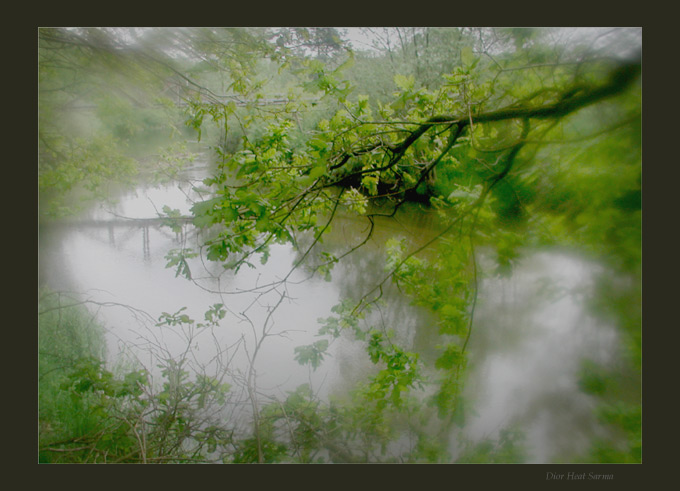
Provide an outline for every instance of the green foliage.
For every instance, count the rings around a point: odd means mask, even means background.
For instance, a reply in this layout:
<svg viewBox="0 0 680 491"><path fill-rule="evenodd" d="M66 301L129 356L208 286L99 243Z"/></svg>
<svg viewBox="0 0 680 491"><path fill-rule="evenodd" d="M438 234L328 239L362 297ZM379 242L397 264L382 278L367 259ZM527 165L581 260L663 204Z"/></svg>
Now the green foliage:
<svg viewBox="0 0 680 491"><path fill-rule="evenodd" d="M369 356L374 363L382 362L385 367L374 376L370 378L365 387L365 398L377 401L377 409L384 409L389 403L396 408L401 408L403 400L403 393L414 387L422 386L418 366L418 354L405 351L401 348L390 343L386 346L381 333L373 333L368 344Z"/></svg>
<svg viewBox="0 0 680 491"><path fill-rule="evenodd" d="M618 403L602 406L599 410L599 416L602 421L615 428L623 434L623 443L619 445L613 445L605 440L595 442L591 451L591 458L598 462L609 463L642 463L642 412L640 404L626 404L618 401Z"/></svg>
<svg viewBox="0 0 680 491"><path fill-rule="evenodd" d="M281 458L285 455L286 447L282 444L266 440L258 442L256 439L251 438L240 442L232 458L231 462L236 463L274 463L279 462ZM260 461L260 454L262 458Z"/></svg>
<svg viewBox="0 0 680 491"><path fill-rule="evenodd" d="M328 340L319 340L308 346L300 346L295 348L295 359L301 364L310 364L314 370L319 367L323 360L329 344Z"/></svg>
<svg viewBox="0 0 680 491"><path fill-rule="evenodd" d="M178 462L205 461L211 453L230 445L232 431L212 418L213 407L225 405L231 386L218 378L188 370L186 359L162 359L159 368L163 383L157 387L146 369L133 369L117 374L107 368L104 358L104 342L101 329L82 306L71 307L59 304L60 295L43 291L40 304L39 338L41 348L39 352L39 396L40 462ZM174 315L164 314L159 321L159 327L194 323L181 310ZM205 314L207 324L197 323L198 328L216 324L225 314L222 304L215 304Z"/></svg>
<svg viewBox="0 0 680 491"><path fill-rule="evenodd" d="M46 290L40 290L39 296L38 348L39 374L39 416L41 441L48 438L51 433L58 435L81 428L87 427L86 417L61 389L63 384L67 384L72 373L83 368L93 360L97 360L105 354L105 343L103 329L82 306L68 306L77 303L68 298L64 299L57 293Z"/></svg>
<svg viewBox="0 0 680 491"><path fill-rule="evenodd" d="M298 254L295 268L315 258L324 262L308 269L329 280L333 265L344 257L321 248L338 213L370 221L372 234L377 215L395 216L402 204L413 200L435 214L440 233L422 248L389 232L384 242L386 279L363 297L344 298L320 324L321 340L294 349L295 360L317 370L325 360L332 339L345 336L361 344L374 370L342 400L319 401L307 385L259 409L253 386L248 387L253 409L253 434L235 436L233 430L203 414L212 405L223 405L231 390L222 380L193 372L186 358L159 360L162 384L155 387L144 369L118 375L108 370L84 310L76 314L50 304L41 321L41 381L41 458L68 461L202 461L217 453L224 462L390 461L390 446L407 434L415 442L401 455L413 461L443 462L450 457L447 444L435 435L465 422L463 391L478 288L484 275L508 275L525 250L543 246L567 247L602 260L623 282L601 278L602 290L591 303L626 332L630 359L640 367L641 188L640 85L634 76L636 62L613 63L605 56L590 56L584 46L558 42L560 30L407 28L377 30L378 54L347 51L335 28L285 28L277 29L185 29L170 49L151 49L166 33L153 29L129 34L138 49L118 49L130 41L107 29L40 30L40 135L39 190L43 212L53 216L70 212L77 193L102 194L108 184L133 178L140 166L126 155L125 145L160 127L176 133L181 125L215 149L215 173L203 181L202 199L191 206L192 221L206 239L198 252L184 247L167 251L167 267L191 281L190 260L201 255L238 274L241 267L267 262L272 244L290 244ZM598 442L591 455L595 461L641 461L640 405L617 404L610 377L591 366L583 368L582 390L602 399L601 420L624 435L621 447ZM376 327L371 310L388 279L416 306L429 312L440 340L433 360L425 357L383 324ZM497 440L464 446L460 462L519 462L526 458L520 434L506 429ZM161 314L156 327L189 331L219 326L227 309L215 303L198 323L182 310ZM161 157L169 178L191 157L179 148ZM59 109L82 99L96 107L92 114L66 118ZM182 232L179 211L164 206L161 216L174 233ZM163 92L171 86L183 108L173 107ZM174 56L183 49L192 56Z"/></svg>
<svg viewBox="0 0 680 491"><path fill-rule="evenodd" d="M415 304L426 307L438 316L439 334L463 337L467 335L467 310L470 297L470 272L467 264L469 249L463 244L443 240L440 246L442 253L430 261L412 256L406 256L406 241L388 241L387 248L388 258L386 268L390 271L395 271L393 279L403 291L412 297Z"/></svg>
<svg viewBox="0 0 680 491"><path fill-rule="evenodd" d="M359 321L365 317L365 311L361 312L356 312L354 303L349 299L345 299L341 302L330 309L335 315L324 318L320 318L316 321L323 325L319 330L319 334L324 335L328 334L332 337L336 338L340 336L343 330L351 330L354 335L361 340L365 339L365 333L359 325Z"/></svg>
<svg viewBox="0 0 680 491"><path fill-rule="evenodd" d="M598 438L592 443L586 458L592 461L607 463L642 463L642 409L640 401L630 397L630 381L617 372L603 367L591 362L585 361L582 366L579 382L584 392L593 396L597 402L597 407L595 411L597 418L614 436L613 438Z"/></svg>
<svg viewBox="0 0 680 491"><path fill-rule="evenodd" d="M319 330L319 335L329 335L334 338L338 337L345 331L356 339L364 342L368 356L372 363L378 365L381 369L376 374L367 380L361 392L363 397L370 401L377 401L377 409L384 409L388 403L396 408L400 407L403 401L402 396L412 389L422 387L422 380L419 368L419 355L414 352L407 351L393 342L390 334L372 327L362 327L360 322L370 311L370 307L366 307L359 313L352 301L347 299L331 309L336 315L323 319L317 320L323 325ZM324 339L312 346L320 345L325 349L328 344ZM311 347L302 347L302 353L307 353Z"/></svg>
<svg viewBox="0 0 680 491"><path fill-rule="evenodd" d="M198 256L199 254L188 249L172 249L166 254L165 258L167 261L166 268L176 267L176 277L181 275L190 280L191 280L191 271L187 260Z"/></svg>
<svg viewBox="0 0 680 491"><path fill-rule="evenodd" d="M501 430L499 437L496 441L489 439L474 444L468 443L465 449L457 462L462 463L501 463L508 464L525 462L526 456L526 450L524 444L524 437L522 433L513 429Z"/></svg>
<svg viewBox="0 0 680 491"><path fill-rule="evenodd" d="M106 198L108 186L117 183L129 184L138 171L136 162L120 152L121 142L112 136L95 136L88 138L80 138L56 137L47 144L45 151L41 153L39 165L38 187L41 198L41 212L48 217L59 217L79 211L94 198Z"/></svg>

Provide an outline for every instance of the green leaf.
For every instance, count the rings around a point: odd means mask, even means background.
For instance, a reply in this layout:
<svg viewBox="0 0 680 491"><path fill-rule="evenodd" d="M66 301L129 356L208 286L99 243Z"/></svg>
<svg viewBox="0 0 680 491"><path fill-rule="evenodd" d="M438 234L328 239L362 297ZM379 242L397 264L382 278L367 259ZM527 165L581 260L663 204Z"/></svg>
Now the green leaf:
<svg viewBox="0 0 680 491"><path fill-rule="evenodd" d="M231 206L224 206L220 211L220 217L224 223L232 222L238 219L239 215L238 210Z"/></svg>
<svg viewBox="0 0 680 491"><path fill-rule="evenodd" d="M214 198L209 200L194 203L191 208L192 213L196 216L210 214L216 205L222 201L222 198Z"/></svg>
<svg viewBox="0 0 680 491"><path fill-rule="evenodd" d="M415 84L415 79L412 75L408 77L397 73L394 77L394 81L395 85L404 91L412 90Z"/></svg>
<svg viewBox="0 0 680 491"><path fill-rule="evenodd" d="M267 231L270 227L271 222L268 216L266 215L260 217L256 220L255 229L259 232L263 232Z"/></svg>
<svg viewBox="0 0 680 491"><path fill-rule="evenodd" d="M321 176L325 174L326 170L325 165L317 165L310 170L309 176L312 181L315 180Z"/></svg>
<svg viewBox="0 0 680 491"><path fill-rule="evenodd" d="M206 215L198 215L193 218L193 223L196 227L201 228L207 227L213 224L214 220L213 217Z"/></svg>
<svg viewBox="0 0 680 491"><path fill-rule="evenodd" d="M399 110L405 107L405 99L404 97L400 97L400 98L393 102L389 107L394 110Z"/></svg>
<svg viewBox="0 0 680 491"><path fill-rule="evenodd" d="M328 349L329 341L324 339L316 342L310 345L296 347L294 350L295 354L295 358L301 365L310 364L315 370L320 365L324 358L325 351Z"/></svg>
<svg viewBox="0 0 680 491"><path fill-rule="evenodd" d="M444 352L435 362L435 367L438 369L451 369L461 365L464 361L464 356L459 346L452 344L448 344Z"/></svg>

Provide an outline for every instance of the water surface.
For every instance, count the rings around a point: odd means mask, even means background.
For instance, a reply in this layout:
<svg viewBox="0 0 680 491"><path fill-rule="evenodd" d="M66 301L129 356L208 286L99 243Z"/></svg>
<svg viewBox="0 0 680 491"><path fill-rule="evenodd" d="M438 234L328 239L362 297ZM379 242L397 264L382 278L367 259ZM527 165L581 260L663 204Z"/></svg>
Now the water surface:
<svg viewBox="0 0 680 491"><path fill-rule="evenodd" d="M384 242L392 236L407 237L415 247L436 234L436 219L414 206L393 218L380 220L370 241L335 267L330 281L310 276L304 268L296 269L285 284L265 289L288 275L299 255L288 245L272 245L269 262L254 269L244 267L237 276L199 258L189 260L193 282L176 275L176 270L166 268L166 255L171 249L200 248L202 237L186 222L179 233L154 222L140 222L133 219L157 217L164 204L187 215L193 201L202 199L192 187L208 174L207 161L200 161L184 176L188 179L163 185L142 186L122 196L117 204L94 208L76 223L40 229L40 279L56 290L75 292L92 302L89 307L105 325L111 361L124 352L152 370L158 357L182 355L190 345L193 363L218 370L227 368L236 385L247 377L249 361L256 352L257 388L265 395L281 396L303 383L310 383L321 397L346 389L373 369L358 345L343 337L333 342L323 365L315 372L294 361L294 347L317 341L318 319L331 315L331 308L344 297L361 295L384 278ZM584 303L592 291L594 275L602 268L570 254L545 251L527 256L509 278L489 277L482 282L469 349L470 371L465 393L471 403L464 435L476 441L498 438L500 430L513 427L524 430L529 461L546 462L585 451L593 438L606 434L593 415L596 400L579 389L578 376L583 359L605 365L615 363L621 351L616 330L589 314ZM401 340L422 352L434 357L439 339L431 316L388 285L384 293L385 304L377 314L382 324L396 330ZM230 312L217 327L200 331L155 327L154 323L163 312L173 313L185 307L184 313L200 322L206 309L219 302ZM328 250L338 254L361 242L369 229L366 219L340 215L325 243ZM457 434L452 434L451 447L455 455ZM268 335L256 350L264 332Z"/></svg>

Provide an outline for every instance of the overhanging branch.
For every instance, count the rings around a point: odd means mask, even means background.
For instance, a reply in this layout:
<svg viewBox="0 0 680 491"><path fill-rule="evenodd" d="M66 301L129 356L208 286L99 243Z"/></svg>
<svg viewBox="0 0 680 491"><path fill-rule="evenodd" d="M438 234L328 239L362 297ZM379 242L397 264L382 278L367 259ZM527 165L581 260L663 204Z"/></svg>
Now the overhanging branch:
<svg viewBox="0 0 680 491"><path fill-rule="evenodd" d="M607 82L602 85L591 87L578 86L578 91L571 87L562 91L556 101L551 103L537 106L514 106L475 115L436 115L419 124L404 140L397 144L390 146L388 150L392 155L388 163L384 167L358 171L358 173L372 172L386 170L397 164L408 149L424 134L431 128L441 125L456 125L459 133L468 125L518 119L526 120L535 119L557 119L568 115L578 110L622 93L635 82L640 75L641 67L639 62L622 65L612 72ZM339 163L332 166L332 171L344 165L351 157L370 152L383 145L373 145L358 151L344 153L338 157Z"/></svg>

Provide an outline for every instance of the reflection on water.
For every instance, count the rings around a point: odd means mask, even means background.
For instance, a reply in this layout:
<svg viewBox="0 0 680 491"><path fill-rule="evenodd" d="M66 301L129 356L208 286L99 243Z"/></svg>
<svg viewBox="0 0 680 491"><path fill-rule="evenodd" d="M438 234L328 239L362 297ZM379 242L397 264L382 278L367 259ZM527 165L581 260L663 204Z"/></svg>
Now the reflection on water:
<svg viewBox="0 0 680 491"><path fill-rule="evenodd" d="M601 431L593 413L595 401L578 387L580 369L585 359L606 366L614 361L620 349L617 333L613 326L603 325L583 309L584 300L592 293L595 266L577 258L557 253L540 253L527 258L509 279L491 279L483 285L474 333L470 345L472 370L467 389L473 401L476 415L466 429L473 438L497 437L499 430L511 424L525 429L532 461L547 461L564 458L585 451L591 439Z"/></svg>
<svg viewBox="0 0 680 491"><path fill-rule="evenodd" d="M215 362L218 347L228 347L225 356L237 374L248 362L265 330L269 337L258 349L256 365L258 388L264 394L279 395L309 381L323 397L331 390L345 388L372 367L358 347L342 337L331 344L330 355L320 370L313 372L294 361L294 347L315 342L318 318L329 316L331 307L344 297L362 295L384 277L383 243L395 233L412 239L416 245L434 234L430 217L417 213L402 213L396 220L382 219L368 244L336 265L331 282L309 277L303 268L296 270L287 283L276 288L251 291L254 287L270 284L286 276L297 258L290 246L274 245L267 265L253 269L244 268L237 276L222 272L219 264L206 264L199 258L188 261L196 284L166 268L168 250L184 247L199 248L201 238L185 223L179 233L167 228L120 218L153 218L165 204L187 214L194 196L190 185L174 185L139 189L123 198L115 208L93 210L89 223L41 230L40 245L41 279L55 289L83 292L93 302L107 327L111 354L136 347L141 363L152 363L143 350L173 355L185 351L187 341L178 330L164 330L153 325L160 315L187 306L186 314L200 322L209 306L221 302L230 313L217 327L190 340L199 363ZM466 391L473 409L464 433L471 439L496 438L500 430L511 425L525 431L531 461L540 462L564 458L584 450L593 437L602 431L593 417L593 400L578 388L578 371L584 359L607 365L615 359L619 347L615 330L586 314L582 301L589 295L595 266L563 254L545 252L528 257L509 279L488 279L482 284L469 351L471 369ZM436 328L427 313L409 304L392 285L386 285L383 295L386 304L371 319L397 331L401 339L426 356L434 356L434 346L438 344ZM324 244L325 250L339 255L362 241L368 232L368 222L362 218L340 217ZM132 306L142 313L121 306Z"/></svg>
<svg viewBox="0 0 680 491"><path fill-rule="evenodd" d="M236 276L224 272L219 276L213 275L222 268L216 264L204 264L199 257L188 261L197 284L176 275L176 270L166 268L168 250L182 248L199 248L201 239L189 224L184 224L179 234L156 223L138 222L127 218L154 218L165 205L187 214L194 198L189 183L181 186L171 185L138 190L123 197L116 206L96 209L78 225L48 227L40 232L40 276L54 289L84 293L89 301L108 305L98 311L107 328L111 360L125 348L138 347L135 353L148 368L156 366L144 353L150 350L173 357L186 349L186 337L172 329L155 327L154 322L164 312L173 313L186 306L184 313L198 322L203 320L204 312L212 305L221 302L230 313L210 334L195 338L195 352L200 354L199 363L206 363L215 356L215 346L245 346L249 351L239 350L230 361L235 366L247 366L247 356L251 356L266 321L272 337L262 344L256 363L259 389L276 393L292 389L310 379L309 371L294 360L294 347L315 341L316 319L327 315L339 298L333 284L317 279L300 282L309 276L302 271L292 275L285 288L247 293L217 294L207 290L236 292L271 283L286 276L296 256L288 246L273 245L267 266L258 270L244 269ZM284 295L284 300L269 321L266 315ZM131 306L144 312L133 311L122 306ZM322 374L312 374L318 380Z"/></svg>

